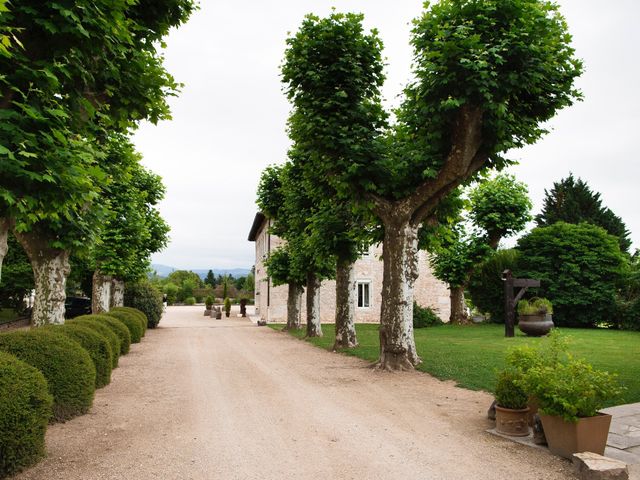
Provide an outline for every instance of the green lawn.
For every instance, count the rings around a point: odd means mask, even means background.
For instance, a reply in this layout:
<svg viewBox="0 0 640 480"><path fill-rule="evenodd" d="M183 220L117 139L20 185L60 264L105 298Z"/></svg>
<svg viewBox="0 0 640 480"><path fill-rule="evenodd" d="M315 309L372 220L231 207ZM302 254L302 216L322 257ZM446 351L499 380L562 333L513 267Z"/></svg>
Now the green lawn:
<svg viewBox="0 0 640 480"><path fill-rule="evenodd" d="M6 323L16 319L18 316L13 309L6 308L4 309L0 308L0 324Z"/></svg>
<svg viewBox="0 0 640 480"><path fill-rule="evenodd" d="M424 362L418 368L439 378L455 380L459 385L469 389L493 391L495 370L503 366L505 351L509 346L539 342L540 339L527 337L517 332L515 338L504 338L504 325L475 325L471 326L443 326L416 330L415 335L418 352ZM584 358L598 368L617 373L621 382L627 389L622 399L617 400L614 404L640 402L640 332L627 332L597 329L564 329L565 333L572 337L571 351L578 357ZM378 358L378 326L374 324L358 324L356 328L360 347L343 353L356 356L372 362ZM307 340L320 348L331 348L334 341L334 330L332 324L323 325L324 337ZM291 334L301 338L306 334L302 330ZM282 325L269 325L275 329L282 329Z"/></svg>

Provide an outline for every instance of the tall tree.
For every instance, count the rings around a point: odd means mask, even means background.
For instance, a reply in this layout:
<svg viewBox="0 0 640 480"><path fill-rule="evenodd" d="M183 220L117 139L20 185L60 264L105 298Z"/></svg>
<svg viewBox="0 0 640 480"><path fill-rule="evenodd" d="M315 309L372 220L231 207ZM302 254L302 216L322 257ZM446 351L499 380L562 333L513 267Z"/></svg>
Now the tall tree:
<svg viewBox="0 0 640 480"><path fill-rule="evenodd" d="M557 110L571 104L579 95L572 84L582 70L581 63L575 59L566 24L554 3L543 0L444 0L430 6L414 23L411 43L414 48L414 79L404 91L405 99L396 113L397 123L380 139L385 118L379 100L379 89L383 80L380 41L375 32L364 34L361 15L334 14L324 19L307 15L299 30L289 40L282 75L294 109L289 122L290 136L318 176L331 179L337 190L368 204L384 226L383 260L384 266L381 314L379 367L386 369L411 369L421 361L416 352L412 325L413 285L417 276L418 229L433 215L440 201L464 181L484 169L508 164L502 153L534 142L546 132L541 124L554 116ZM352 144L350 155L334 155L337 145ZM355 133L363 142L353 142Z"/></svg>
<svg viewBox="0 0 640 480"><path fill-rule="evenodd" d="M632 243L629 238L629 232L621 218L608 208L603 205L600 193L592 191L586 182L570 174L567 178L562 179L558 182L554 182L553 187L550 191L545 190L542 212L535 217L538 226L548 226L560 221L575 224L585 222L602 227L610 234L619 238L621 251L628 253Z"/></svg>
<svg viewBox="0 0 640 480"><path fill-rule="evenodd" d="M213 287L217 286L216 285L216 279L214 274L212 270L210 269L209 269L206 276L204 280L204 284Z"/></svg>

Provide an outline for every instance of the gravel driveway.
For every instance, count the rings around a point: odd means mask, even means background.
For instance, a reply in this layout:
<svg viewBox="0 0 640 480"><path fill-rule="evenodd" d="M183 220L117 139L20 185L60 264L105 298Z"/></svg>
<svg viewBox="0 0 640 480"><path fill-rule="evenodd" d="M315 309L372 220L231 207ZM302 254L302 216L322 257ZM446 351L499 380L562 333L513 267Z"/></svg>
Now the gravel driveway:
<svg viewBox="0 0 640 480"><path fill-rule="evenodd" d="M245 319L215 320L202 316L203 307L170 307L157 330L149 330L146 337L120 360L120 367L114 371L111 384L98 392L90 414L50 427L47 434L48 458L15 478L22 479L130 479L135 480L158 479L388 479L573 479L570 464L547 453L497 438L483 432L490 426L484 415L492 399L486 393L463 390L420 373L384 373L369 369L367 363L355 358L330 353L271 329L257 326Z"/></svg>

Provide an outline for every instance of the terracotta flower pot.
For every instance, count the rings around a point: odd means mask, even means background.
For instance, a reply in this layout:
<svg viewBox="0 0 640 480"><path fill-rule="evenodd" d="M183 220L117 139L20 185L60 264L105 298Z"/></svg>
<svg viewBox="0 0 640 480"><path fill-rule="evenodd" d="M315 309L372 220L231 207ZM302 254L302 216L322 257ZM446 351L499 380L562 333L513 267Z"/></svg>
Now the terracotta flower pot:
<svg viewBox="0 0 640 480"><path fill-rule="evenodd" d="M554 326L552 315L546 314L536 314L532 315L518 315L518 328L524 333L529 336L542 336L547 335Z"/></svg>
<svg viewBox="0 0 640 480"><path fill-rule="evenodd" d="M549 449L554 454L570 459L574 453L589 451L600 455L604 455L611 419L611 415L599 413L598 415L591 417L580 418L577 423L567 422L562 417L539 414L541 419Z"/></svg>
<svg viewBox="0 0 640 480"><path fill-rule="evenodd" d="M508 409L496 405L496 431L503 434L511 436L525 436L529 435L529 427L527 415L529 411L528 407L524 409Z"/></svg>

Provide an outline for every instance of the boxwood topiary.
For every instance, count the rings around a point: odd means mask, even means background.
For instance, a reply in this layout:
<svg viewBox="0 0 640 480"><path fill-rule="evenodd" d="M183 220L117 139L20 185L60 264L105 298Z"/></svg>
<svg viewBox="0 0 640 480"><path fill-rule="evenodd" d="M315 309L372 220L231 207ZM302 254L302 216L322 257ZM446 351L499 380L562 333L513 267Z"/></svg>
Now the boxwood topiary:
<svg viewBox="0 0 640 480"><path fill-rule="evenodd" d="M118 337L121 343L121 347L120 352L122 356L128 353L130 349L131 340L131 336L128 329L122 321L104 314L93 314L88 316L101 322L111 329Z"/></svg>
<svg viewBox="0 0 640 480"><path fill-rule="evenodd" d="M71 322L64 325L46 326L54 332L58 332L78 342L89 354L93 362L96 369L96 388L102 388L110 383L113 360L112 359L113 355L111 347L108 341L105 337L89 326L78 323Z"/></svg>
<svg viewBox="0 0 640 480"><path fill-rule="evenodd" d="M139 319L132 314L127 312L119 311L111 311L104 314L109 316L121 321L128 329L130 333L132 343L139 343L141 339L142 335L142 327Z"/></svg>
<svg viewBox="0 0 640 480"><path fill-rule="evenodd" d="M94 318L90 315L78 316L72 320L67 320L65 324L78 324L85 325L89 327L106 338L110 345L112 353L112 369L117 367L121 350L121 342L118 336L105 324Z"/></svg>
<svg viewBox="0 0 640 480"><path fill-rule="evenodd" d="M52 409L54 420L65 420L86 412L91 407L95 391L95 383L96 371L88 352L76 342L59 333L46 329L32 329L28 331L16 331L0 335L0 349L12 354L41 371L47 381L50 392L53 396L53 405Z"/></svg>
<svg viewBox="0 0 640 480"><path fill-rule="evenodd" d="M126 307L115 307L110 310L110 312L114 312L121 311L133 314L139 319L142 325L143 331L142 337L144 336L148 327L148 322L147 317L144 312L136 308L130 307Z"/></svg>
<svg viewBox="0 0 640 480"><path fill-rule="evenodd" d="M52 397L49 393L47 383L41 372L32 366L5 352L0 352L0 478L11 475L34 463L45 454L45 433L47 424L51 415Z"/></svg>

